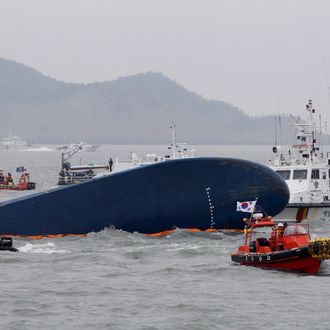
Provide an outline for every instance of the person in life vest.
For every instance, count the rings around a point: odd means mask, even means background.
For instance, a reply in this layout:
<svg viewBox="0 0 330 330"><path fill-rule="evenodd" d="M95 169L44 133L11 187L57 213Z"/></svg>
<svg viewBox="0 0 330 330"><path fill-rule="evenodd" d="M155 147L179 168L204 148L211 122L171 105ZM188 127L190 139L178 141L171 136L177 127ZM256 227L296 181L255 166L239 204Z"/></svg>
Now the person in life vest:
<svg viewBox="0 0 330 330"><path fill-rule="evenodd" d="M270 244L272 248L272 251L282 250L283 248L282 242L281 244L279 241L279 240L283 235L284 231L284 227L283 223L277 223L279 224L275 224L272 228L272 231L270 240Z"/></svg>
<svg viewBox="0 0 330 330"><path fill-rule="evenodd" d="M284 224L282 223L278 223L277 228L279 238L280 237L282 237L284 233Z"/></svg>
<svg viewBox="0 0 330 330"><path fill-rule="evenodd" d="M20 185L21 184L24 184L29 182L29 174L28 172L24 172L21 176L19 180Z"/></svg>
<svg viewBox="0 0 330 330"><path fill-rule="evenodd" d="M13 188L14 182L13 178L11 174L12 173L8 173L7 177L6 178L8 188Z"/></svg>

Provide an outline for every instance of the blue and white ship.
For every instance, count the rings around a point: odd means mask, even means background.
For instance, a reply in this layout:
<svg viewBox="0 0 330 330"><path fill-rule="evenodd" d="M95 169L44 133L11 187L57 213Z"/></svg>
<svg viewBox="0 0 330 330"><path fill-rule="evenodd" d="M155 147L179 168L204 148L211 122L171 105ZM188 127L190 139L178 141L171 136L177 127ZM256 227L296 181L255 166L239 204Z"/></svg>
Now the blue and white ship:
<svg viewBox="0 0 330 330"><path fill-rule="evenodd" d="M330 221L330 153L325 151L317 142L317 135L321 134L322 126L317 125L315 119L315 110L310 99L305 109L308 113L308 117L306 121L298 120L293 126L296 130L296 140L286 152L281 146L272 147L276 157L270 167L284 178L288 185L290 192L290 199L286 208L278 216L279 219L302 221L304 220L313 221L319 220ZM320 132L317 132L318 128Z"/></svg>

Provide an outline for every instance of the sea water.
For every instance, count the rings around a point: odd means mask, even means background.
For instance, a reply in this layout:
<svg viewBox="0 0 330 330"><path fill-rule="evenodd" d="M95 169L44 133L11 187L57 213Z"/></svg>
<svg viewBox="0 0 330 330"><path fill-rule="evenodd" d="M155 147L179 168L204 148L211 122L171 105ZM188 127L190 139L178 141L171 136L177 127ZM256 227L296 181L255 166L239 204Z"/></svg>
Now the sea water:
<svg viewBox="0 0 330 330"><path fill-rule="evenodd" d="M0 281L1 289L0 304L1 329L170 329L329 329L329 308L330 262L324 262L317 276L266 270L237 265L231 262L230 254L242 241L242 234L208 233L190 233L180 230L162 238L153 238L140 234L108 229L98 233L92 233L85 237L71 237L35 240L16 238L13 244L20 249L19 253L2 252L0 256L1 272ZM29 166L31 178L37 185L37 190L49 189L56 185L62 155L51 146L19 151L0 150L0 167L13 173L18 166ZM79 153L70 160L73 165L85 164L90 161L107 164L109 157L128 160L130 151L142 156L147 153L166 153L166 146L103 146L94 153ZM271 149L263 146L196 146L196 155L244 158L265 163L271 158ZM313 233L319 236L330 237L330 223L320 221L311 224ZM2 200L26 194L25 192L0 191Z"/></svg>

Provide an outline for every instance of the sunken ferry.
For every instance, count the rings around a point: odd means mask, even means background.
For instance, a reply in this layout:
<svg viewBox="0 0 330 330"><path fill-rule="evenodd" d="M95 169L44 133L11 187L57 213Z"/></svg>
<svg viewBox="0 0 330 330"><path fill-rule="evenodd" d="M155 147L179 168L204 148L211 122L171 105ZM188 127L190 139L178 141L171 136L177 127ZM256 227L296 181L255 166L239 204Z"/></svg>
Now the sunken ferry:
<svg viewBox="0 0 330 330"><path fill-rule="evenodd" d="M200 230L243 229L242 218L235 210L236 201L258 199L268 214L278 214L285 208L289 199L288 186L283 178L268 167L251 161L229 158L199 157L174 159L140 165L130 169L105 174L77 184L63 186L21 197L0 203L0 235L13 236L21 236L33 238L66 236L67 235L85 235L91 232L97 232L107 228L113 228L131 232L136 232L153 235L179 228L194 228Z"/></svg>

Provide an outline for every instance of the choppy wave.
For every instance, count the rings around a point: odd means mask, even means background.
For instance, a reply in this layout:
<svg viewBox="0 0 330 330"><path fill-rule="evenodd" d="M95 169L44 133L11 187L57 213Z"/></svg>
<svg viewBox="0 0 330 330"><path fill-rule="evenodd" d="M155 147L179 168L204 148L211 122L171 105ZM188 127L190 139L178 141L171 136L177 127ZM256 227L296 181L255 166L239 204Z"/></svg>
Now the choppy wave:
<svg viewBox="0 0 330 330"><path fill-rule="evenodd" d="M48 242L46 243L37 244L33 243L28 243L23 246L18 248L18 249L20 252L29 253L40 253L45 254L60 253L64 253L69 252L64 249L59 248L52 242Z"/></svg>

